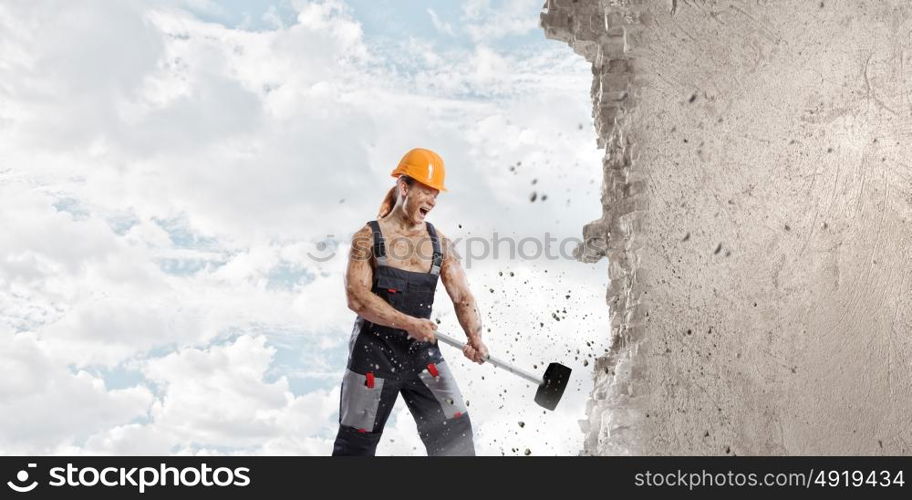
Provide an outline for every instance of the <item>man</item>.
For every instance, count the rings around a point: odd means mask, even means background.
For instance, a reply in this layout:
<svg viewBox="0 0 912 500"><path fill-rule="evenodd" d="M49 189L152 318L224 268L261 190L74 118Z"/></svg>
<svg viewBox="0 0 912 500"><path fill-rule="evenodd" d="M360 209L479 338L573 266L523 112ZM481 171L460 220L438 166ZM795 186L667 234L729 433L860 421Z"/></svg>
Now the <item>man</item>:
<svg viewBox="0 0 912 500"><path fill-rule="evenodd" d="M349 308L358 314L349 344L349 357L342 383L338 431L332 455L374 455L386 421L400 392L414 418L428 455L474 455L473 432L467 409L455 380L436 343L436 324L430 320L434 294L439 276L453 303L458 320L468 339L462 354L475 362L483 363L489 353L481 338L481 320L463 270L450 241L424 218L435 206L438 193L444 190L445 167L439 155L427 149L413 149L406 154L391 175L398 179L382 203L377 220L370 222L354 235L345 281Z"/></svg>

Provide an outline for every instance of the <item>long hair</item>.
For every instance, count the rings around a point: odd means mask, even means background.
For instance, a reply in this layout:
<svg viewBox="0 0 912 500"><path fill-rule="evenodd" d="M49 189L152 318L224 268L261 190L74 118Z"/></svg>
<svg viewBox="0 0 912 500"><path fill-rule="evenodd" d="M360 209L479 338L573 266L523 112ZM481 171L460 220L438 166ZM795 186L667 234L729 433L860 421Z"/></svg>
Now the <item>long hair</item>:
<svg viewBox="0 0 912 500"><path fill-rule="evenodd" d="M377 219L382 218L391 212L397 201L398 197L398 179L402 179L408 187L414 183L414 179L405 175L403 175L398 178L396 184L388 191L381 204L379 209Z"/></svg>

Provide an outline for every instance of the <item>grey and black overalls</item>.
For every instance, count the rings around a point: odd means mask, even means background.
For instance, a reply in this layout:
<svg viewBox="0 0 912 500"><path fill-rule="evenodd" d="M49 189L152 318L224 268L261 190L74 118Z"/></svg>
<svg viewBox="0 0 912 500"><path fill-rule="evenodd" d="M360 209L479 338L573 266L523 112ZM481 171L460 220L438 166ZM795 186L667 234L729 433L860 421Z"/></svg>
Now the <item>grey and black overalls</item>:
<svg viewBox="0 0 912 500"><path fill-rule="evenodd" d="M349 357L341 388L338 433L334 444L333 455L374 455L386 421L400 392L416 422L419 433L429 455L474 455L473 433L469 416L456 382L441 353L438 345L409 338L405 331L372 323L358 315L349 344ZM430 319L442 258L440 245L434 226L426 222L426 228L433 244L433 260L429 272L408 271L388 266L384 240L377 221L370 221L373 236L373 254L377 263L373 274L372 291L404 314L420 318Z"/></svg>

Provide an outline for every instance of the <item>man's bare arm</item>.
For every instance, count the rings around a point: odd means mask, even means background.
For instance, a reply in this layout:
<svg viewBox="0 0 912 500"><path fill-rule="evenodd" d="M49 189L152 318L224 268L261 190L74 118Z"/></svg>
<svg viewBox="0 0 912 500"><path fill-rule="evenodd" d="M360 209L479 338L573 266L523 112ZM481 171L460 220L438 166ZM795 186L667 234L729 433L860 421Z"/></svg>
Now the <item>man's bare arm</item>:
<svg viewBox="0 0 912 500"><path fill-rule="evenodd" d="M354 235L345 278L345 282L348 307L353 311L368 321L379 325L406 330L415 339L427 341L433 340L433 331L437 327L431 321L407 315L397 310L371 290L373 273L370 263L373 243L371 230L369 226L365 226Z"/></svg>
<svg viewBox="0 0 912 500"><path fill-rule="evenodd" d="M482 327L481 317L476 305L476 301L469 287L466 276L451 241L440 233L440 237L442 242L443 260L441 267L440 275L447 292L453 302L456 315L461 326L465 332L470 342L481 341Z"/></svg>

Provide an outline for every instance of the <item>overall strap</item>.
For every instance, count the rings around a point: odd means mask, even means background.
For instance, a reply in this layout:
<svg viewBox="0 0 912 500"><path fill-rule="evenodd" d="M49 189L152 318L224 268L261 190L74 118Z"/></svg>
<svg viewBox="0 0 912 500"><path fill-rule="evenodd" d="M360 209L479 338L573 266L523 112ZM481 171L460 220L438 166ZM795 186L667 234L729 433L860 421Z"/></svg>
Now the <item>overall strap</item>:
<svg viewBox="0 0 912 500"><path fill-rule="evenodd" d="M430 274L439 275L440 270L442 263L442 256L441 247L437 233L434 227L430 222L426 222L426 228L431 238L433 249L433 259Z"/></svg>
<svg viewBox="0 0 912 500"><path fill-rule="evenodd" d="M387 265L387 259L385 251L384 239L380 230L379 223L375 220L367 222L372 231L373 241L373 254L378 264L383 265Z"/></svg>

